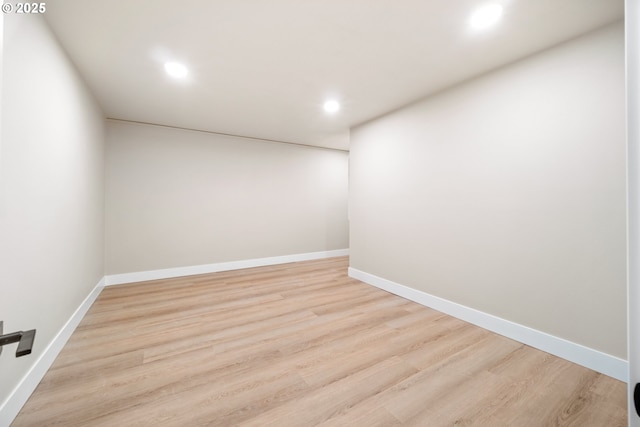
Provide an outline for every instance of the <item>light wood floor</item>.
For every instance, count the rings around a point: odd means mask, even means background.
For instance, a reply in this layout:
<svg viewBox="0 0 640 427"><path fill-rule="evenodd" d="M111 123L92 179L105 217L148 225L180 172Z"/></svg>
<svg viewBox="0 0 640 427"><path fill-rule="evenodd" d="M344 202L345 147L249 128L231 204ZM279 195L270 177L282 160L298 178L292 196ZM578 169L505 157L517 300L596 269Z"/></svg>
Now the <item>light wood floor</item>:
<svg viewBox="0 0 640 427"><path fill-rule="evenodd" d="M626 391L623 383L364 284L347 276L348 258L322 260L105 288L16 420L13 426L204 426L393 426L626 426Z"/></svg>

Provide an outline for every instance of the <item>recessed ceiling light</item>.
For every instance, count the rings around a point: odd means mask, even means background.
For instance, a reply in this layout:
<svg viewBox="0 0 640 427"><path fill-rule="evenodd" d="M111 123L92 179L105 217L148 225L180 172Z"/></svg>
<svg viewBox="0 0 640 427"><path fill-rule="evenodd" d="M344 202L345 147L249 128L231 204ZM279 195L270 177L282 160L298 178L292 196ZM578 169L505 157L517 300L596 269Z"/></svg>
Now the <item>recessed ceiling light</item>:
<svg viewBox="0 0 640 427"><path fill-rule="evenodd" d="M330 113L335 113L340 110L340 105L337 101L333 100L329 100L324 103L323 109L324 107L325 112Z"/></svg>
<svg viewBox="0 0 640 427"><path fill-rule="evenodd" d="M176 62L168 62L164 64L165 71L172 77L177 78L184 78L188 74L188 70L183 64Z"/></svg>
<svg viewBox="0 0 640 427"><path fill-rule="evenodd" d="M503 7L500 5L495 3L486 5L480 8L471 16L470 23L473 28L478 29L484 29L489 27L497 22L501 18L503 11Z"/></svg>

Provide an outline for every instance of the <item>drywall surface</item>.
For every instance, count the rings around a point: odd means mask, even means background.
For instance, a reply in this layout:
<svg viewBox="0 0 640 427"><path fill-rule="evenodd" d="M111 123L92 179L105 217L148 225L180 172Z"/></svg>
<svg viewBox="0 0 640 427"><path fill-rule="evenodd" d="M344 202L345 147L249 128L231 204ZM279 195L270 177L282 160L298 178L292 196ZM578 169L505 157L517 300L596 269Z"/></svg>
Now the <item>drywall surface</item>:
<svg viewBox="0 0 640 427"><path fill-rule="evenodd" d="M4 17L4 33L2 95L2 132L0 174L0 313L5 333L31 329L37 330L33 354L15 359L16 344L5 347L0 357L0 404L6 399L67 321L104 275L104 119L101 111L41 17L34 15L9 14Z"/></svg>
<svg viewBox="0 0 640 427"><path fill-rule="evenodd" d="M348 156L346 152L262 141L151 125L109 120L107 126L106 266L108 274L116 274L348 248L347 199Z"/></svg>
<svg viewBox="0 0 640 427"><path fill-rule="evenodd" d="M624 25L616 23L475 79L352 129L350 160L350 235L351 267L624 359L626 355L625 178Z"/></svg>

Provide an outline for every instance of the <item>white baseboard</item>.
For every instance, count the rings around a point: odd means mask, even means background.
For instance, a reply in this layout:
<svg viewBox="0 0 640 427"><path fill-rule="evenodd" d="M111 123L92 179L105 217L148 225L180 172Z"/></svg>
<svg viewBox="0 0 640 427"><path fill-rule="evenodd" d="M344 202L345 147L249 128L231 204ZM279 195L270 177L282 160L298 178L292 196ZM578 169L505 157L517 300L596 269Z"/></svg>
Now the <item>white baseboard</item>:
<svg viewBox="0 0 640 427"><path fill-rule="evenodd" d="M120 274L108 275L105 277L107 286L153 280L195 275L226 271L265 266L320 259L349 255L349 249L335 250L262 258L201 265L144 271Z"/></svg>
<svg viewBox="0 0 640 427"><path fill-rule="evenodd" d="M74 331L100 293L105 284L105 280L103 277L73 314L43 352L20 382L9 395L0 407L0 427L8 427L13 421L20 411L23 406L34 391L63 348Z"/></svg>
<svg viewBox="0 0 640 427"><path fill-rule="evenodd" d="M389 292L460 319L554 355L614 378L626 382L628 381L628 362L616 357L516 323L461 305L362 271L349 267L349 276Z"/></svg>

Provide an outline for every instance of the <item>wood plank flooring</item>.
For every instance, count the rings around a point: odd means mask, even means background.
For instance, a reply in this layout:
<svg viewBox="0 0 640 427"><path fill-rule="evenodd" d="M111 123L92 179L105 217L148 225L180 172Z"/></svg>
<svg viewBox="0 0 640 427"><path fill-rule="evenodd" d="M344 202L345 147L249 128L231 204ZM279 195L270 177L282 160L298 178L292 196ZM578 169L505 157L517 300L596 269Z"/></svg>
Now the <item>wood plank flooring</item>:
<svg viewBox="0 0 640 427"><path fill-rule="evenodd" d="M618 381L362 283L347 276L347 257L117 286L104 289L12 426L382 426L626 426L626 386Z"/></svg>

